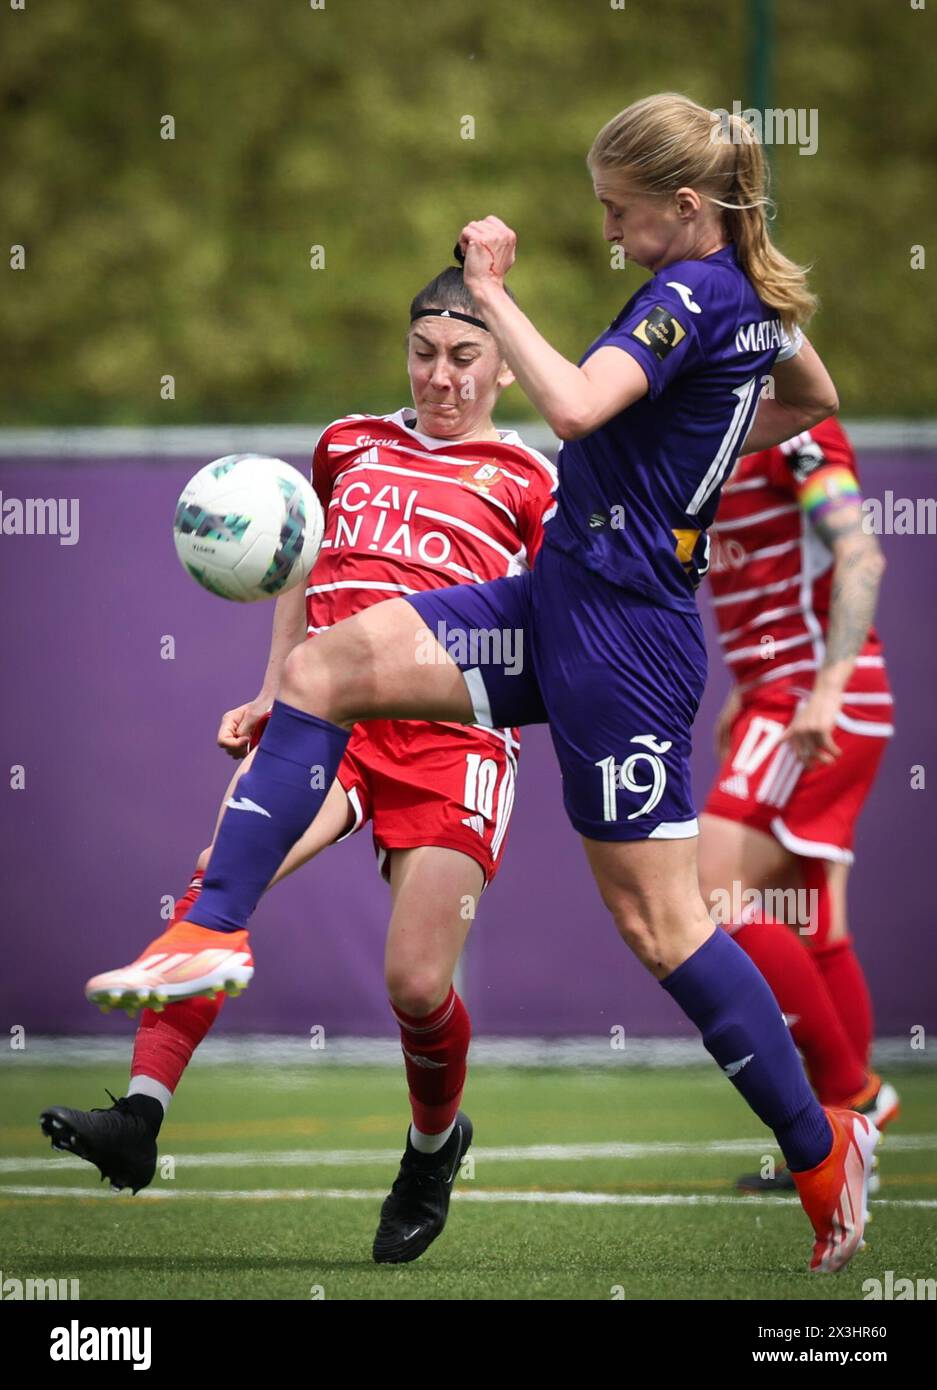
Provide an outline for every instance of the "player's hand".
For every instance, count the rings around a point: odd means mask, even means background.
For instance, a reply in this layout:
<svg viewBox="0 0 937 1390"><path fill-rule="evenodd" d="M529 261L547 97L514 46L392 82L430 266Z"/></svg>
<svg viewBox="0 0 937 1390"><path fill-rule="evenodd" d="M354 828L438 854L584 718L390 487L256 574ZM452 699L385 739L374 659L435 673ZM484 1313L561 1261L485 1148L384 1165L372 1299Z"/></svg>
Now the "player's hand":
<svg viewBox="0 0 937 1390"><path fill-rule="evenodd" d="M482 220L470 222L462 230L459 236L458 244L464 255L464 282L473 295L493 286L502 287L505 274L514 262L517 238L513 230L497 217L491 215Z"/></svg>
<svg viewBox="0 0 937 1390"><path fill-rule="evenodd" d="M719 713L714 729L714 745L717 756L721 761L729 754L731 743L731 730L740 708L741 702L737 689L733 688L730 692Z"/></svg>
<svg viewBox="0 0 937 1390"><path fill-rule="evenodd" d="M829 766L842 754L832 737L841 702L838 695L815 690L798 710L782 737L782 742L788 742L796 755L807 767L815 761Z"/></svg>
<svg viewBox="0 0 937 1390"><path fill-rule="evenodd" d="M227 712L223 715L217 736L217 745L235 759L243 759L249 750L250 737L257 723L270 710L271 702L269 698L259 697L257 699Z"/></svg>

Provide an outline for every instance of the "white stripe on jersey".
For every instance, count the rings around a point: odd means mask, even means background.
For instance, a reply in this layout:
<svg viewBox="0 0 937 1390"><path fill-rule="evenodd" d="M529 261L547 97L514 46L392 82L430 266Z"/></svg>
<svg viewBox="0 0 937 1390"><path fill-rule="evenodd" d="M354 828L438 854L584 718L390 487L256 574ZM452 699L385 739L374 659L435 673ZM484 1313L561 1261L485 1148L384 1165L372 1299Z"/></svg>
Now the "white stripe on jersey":
<svg viewBox="0 0 937 1390"><path fill-rule="evenodd" d="M713 606L720 607L759 597L771 593L777 593L792 586L800 583L800 575L795 576L767 585L758 587L744 591L738 591L712 598L711 602Z"/></svg>
<svg viewBox="0 0 937 1390"><path fill-rule="evenodd" d="M769 610L761 614L737 628L719 635L719 643L724 645L746 632L763 625L800 612L799 604Z"/></svg>
<svg viewBox="0 0 937 1390"><path fill-rule="evenodd" d="M315 594L340 590L359 590L388 591L412 594L420 591L404 585L391 583L377 582L363 582L355 580L349 580L309 586L305 591L307 597Z"/></svg>
<svg viewBox="0 0 937 1390"><path fill-rule="evenodd" d="M461 518L425 507L418 506L414 509L416 514L430 520L434 520L458 530L466 532L493 549L509 563L519 561L524 553L524 548L519 552L512 552L493 539L484 531Z"/></svg>
<svg viewBox="0 0 937 1390"><path fill-rule="evenodd" d="M730 492L739 492L753 490L768 485L770 480L766 477L758 477L736 482L729 481L723 488L723 495Z"/></svg>
<svg viewBox="0 0 937 1390"><path fill-rule="evenodd" d="M801 558L801 604L805 625L813 644L813 655L819 666L825 658L826 648L822 627L815 613L813 601L813 583L833 562L832 554L820 539L806 515L801 510L800 519Z"/></svg>
<svg viewBox="0 0 937 1390"><path fill-rule="evenodd" d="M801 543L800 538L765 547L747 554L745 559L734 568L739 570L744 568L753 561L761 559L773 558L799 548Z"/></svg>
<svg viewBox="0 0 937 1390"><path fill-rule="evenodd" d="M722 481L725 471L733 459L742 429L746 421L749 409L757 384L757 379L753 377L746 386L737 388L738 400L732 419L720 445L717 453L686 509L687 516L695 516Z"/></svg>
<svg viewBox="0 0 937 1390"><path fill-rule="evenodd" d="M466 581L478 583L483 582L480 576L453 561L447 561L442 567L462 576Z"/></svg>
<svg viewBox="0 0 937 1390"><path fill-rule="evenodd" d="M772 670L754 680L743 683L738 688L742 692L754 689L770 681L802 671L817 670L819 663L815 660L807 660L787 664Z"/></svg>
<svg viewBox="0 0 937 1390"><path fill-rule="evenodd" d="M884 658L880 655L876 656L860 656L856 659L855 666L861 668L882 668L884 665Z"/></svg>
<svg viewBox="0 0 937 1390"><path fill-rule="evenodd" d="M416 449L406 441L396 441L382 438L379 443L344 445L329 445L328 448L337 454L356 452L371 453L380 448L388 448L400 453L405 453L414 458L424 460L431 458L436 461L463 469L483 466L484 461L450 456L436 449ZM530 480L513 472L500 462L491 465L520 486L526 488L530 487Z"/></svg>
<svg viewBox="0 0 937 1390"><path fill-rule="evenodd" d="M785 504L771 508L759 513L732 521L720 522L717 527L717 534L742 529L749 528L757 523L773 519L779 516L795 513L801 510L798 504Z"/></svg>
<svg viewBox="0 0 937 1390"><path fill-rule="evenodd" d="M733 651L725 654L724 658L727 664L731 664L764 654L766 649L764 645L758 644ZM774 654L804 643L813 641L812 635L808 632L780 641L773 642L771 649Z"/></svg>
<svg viewBox="0 0 937 1390"><path fill-rule="evenodd" d="M843 704L882 704L893 705L893 696L889 693L852 693L847 690L843 696Z"/></svg>

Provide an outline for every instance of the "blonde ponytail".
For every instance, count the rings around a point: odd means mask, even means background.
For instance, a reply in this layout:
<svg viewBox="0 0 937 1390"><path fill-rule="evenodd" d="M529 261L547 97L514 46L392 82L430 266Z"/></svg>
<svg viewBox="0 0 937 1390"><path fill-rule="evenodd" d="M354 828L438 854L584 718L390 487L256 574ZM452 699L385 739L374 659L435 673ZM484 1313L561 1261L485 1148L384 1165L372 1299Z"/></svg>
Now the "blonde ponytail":
<svg viewBox="0 0 937 1390"><path fill-rule="evenodd" d="M774 208L768 195L769 172L762 147L750 125L738 113L712 112L678 93L661 93L630 105L606 124L595 138L586 160L590 169L624 174L637 193L664 195L689 186L722 210L726 236L735 244L739 262L762 302L777 312L787 332L808 322L818 302L807 286L807 270L782 254L771 240L767 217Z"/></svg>

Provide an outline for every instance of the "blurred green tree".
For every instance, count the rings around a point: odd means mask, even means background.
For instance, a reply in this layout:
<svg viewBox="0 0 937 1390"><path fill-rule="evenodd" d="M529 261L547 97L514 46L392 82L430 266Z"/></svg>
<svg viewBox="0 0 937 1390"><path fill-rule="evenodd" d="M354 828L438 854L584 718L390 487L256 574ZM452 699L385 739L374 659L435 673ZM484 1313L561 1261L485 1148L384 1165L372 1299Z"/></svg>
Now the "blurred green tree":
<svg viewBox="0 0 937 1390"><path fill-rule="evenodd" d="M24 10L4 12L0 87L7 157L1 186L7 245L26 249L26 269L8 271L0 322L7 359L0 394L6 424L319 421L349 410L397 407L405 392L402 344L410 296L446 262L464 220L496 211L518 230L521 243L512 285L538 325L563 352L576 357L635 289L638 272L611 270L583 157L597 127L629 101L654 90L679 89L714 107L746 102L746 0L704 6L690 0L413 0L199 0L30 0ZM810 0L778 4L774 99L778 106L818 110L819 148L810 158L787 146L774 150L779 240L791 256L811 263L823 307L811 334L830 363L849 415L934 414L932 275L912 268L912 246L934 246L934 11L872 0L818 6ZM504 412L527 418L531 409L515 389ZM160 381L173 376L175 399L162 399ZM322 247L323 267L310 266L314 247Z"/></svg>

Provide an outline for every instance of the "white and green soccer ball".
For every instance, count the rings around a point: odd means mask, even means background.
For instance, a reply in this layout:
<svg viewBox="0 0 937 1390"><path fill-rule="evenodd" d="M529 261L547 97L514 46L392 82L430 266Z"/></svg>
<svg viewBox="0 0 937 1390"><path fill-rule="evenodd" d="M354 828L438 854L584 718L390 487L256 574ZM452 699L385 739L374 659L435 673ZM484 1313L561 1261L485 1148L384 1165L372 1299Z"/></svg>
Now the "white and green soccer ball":
<svg viewBox="0 0 937 1390"><path fill-rule="evenodd" d="M232 601L247 602L278 596L302 581L311 569L320 548L324 530L323 510L314 489L302 474L281 459L253 454L226 455L200 469L184 488L176 507L173 530L176 550L184 569L207 590Z"/></svg>

